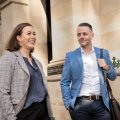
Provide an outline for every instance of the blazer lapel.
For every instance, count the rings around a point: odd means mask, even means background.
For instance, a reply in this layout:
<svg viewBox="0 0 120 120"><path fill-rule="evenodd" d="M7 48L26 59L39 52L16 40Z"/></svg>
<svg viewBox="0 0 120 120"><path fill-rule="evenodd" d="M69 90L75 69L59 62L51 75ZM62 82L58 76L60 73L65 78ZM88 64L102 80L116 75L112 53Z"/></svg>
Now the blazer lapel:
<svg viewBox="0 0 120 120"><path fill-rule="evenodd" d="M77 49L77 55L78 63L79 63L81 68L83 69L83 62L81 54L81 49L79 49L81 48Z"/></svg>
<svg viewBox="0 0 120 120"><path fill-rule="evenodd" d="M43 84L44 84L46 89L48 89L46 83L47 82L46 79L42 66L40 62L39 63L37 59L33 57L36 63L40 70L43 80Z"/></svg>
<svg viewBox="0 0 120 120"><path fill-rule="evenodd" d="M101 58L100 57L100 48L98 48L94 47L96 58L97 59ZM102 69L99 65L98 63L98 68L101 72Z"/></svg>
<svg viewBox="0 0 120 120"><path fill-rule="evenodd" d="M16 58L17 56L17 59L20 65L25 72L29 75L29 71L25 63L22 55L20 51L16 51L15 53L14 51Z"/></svg>
<svg viewBox="0 0 120 120"><path fill-rule="evenodd" d="M97 60L99 57L100 59L100 49L95 47L94 48Z"/></svg>
<svg viewBox="0 0 120 120"><path fill-rule="evenodd" d="M45 75L44 75L42 67L38 61L39 60L35 60L37 59L33 57L36 63L39 68L43 78L43 82L45 79Z"/></svg>

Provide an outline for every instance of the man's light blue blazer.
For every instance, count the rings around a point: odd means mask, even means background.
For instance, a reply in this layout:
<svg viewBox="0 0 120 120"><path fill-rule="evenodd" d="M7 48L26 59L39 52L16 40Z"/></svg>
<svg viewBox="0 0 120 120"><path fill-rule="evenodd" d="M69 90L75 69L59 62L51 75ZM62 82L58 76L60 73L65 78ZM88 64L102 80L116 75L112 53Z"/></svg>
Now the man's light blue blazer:
<svg viewBox="0 0 120 120"><path fill-rule="evenodd" d="M66 54L66 57L63 69L61 81L60 86L61 84L61 89L63 101L66 108L70 107L74 108L75 103L77 95L78 95L80 88L81 90L81 85L83 78L83 71L84 69L83 62L81 54L81 49L79 48L75 50ZM103 75L102 71L102 67L101 69L99 65L98 65L99 76L100 82L101 93L103 98L104 105L110 110L109 103L109 99L107 90L106 86L106 82L105 84ZM103 52L103 57L108 65L109 65L109 70L108 72L104 72L108 79L113 80L117 79L116 78L116 72L111 63L108 51L104 49ZM100 59L100 48L94 47L95 52L97 60L99 57Z"/></svg>

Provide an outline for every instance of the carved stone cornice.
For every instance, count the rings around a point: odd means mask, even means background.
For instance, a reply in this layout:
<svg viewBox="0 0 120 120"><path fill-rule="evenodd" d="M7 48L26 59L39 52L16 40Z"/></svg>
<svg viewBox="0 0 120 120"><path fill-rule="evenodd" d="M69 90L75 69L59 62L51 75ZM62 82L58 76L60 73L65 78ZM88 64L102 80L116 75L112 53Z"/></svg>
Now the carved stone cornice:
<svg viewBox="0 0 120 120"><path fill-rule="evenodd" d="M27 1L23 2L22 0L17 1L19 0L0 0L0 10L4 9L4 8L13 3L16 4L18 4L28 6L28 5Z"/></svg>
<svg viewBox="0 0 120 120"><path fill-rule="evenodd" d="M58 60L60 61L56 61L52 62L51 60L51 62L48 66L47 68L47 72L48 76L55 75L60 75L62 72L64 61L65 60Z"/></svg>
<svg viewBox="0 0 120 120"><path fill-rule="evenodd" d="M7 1L8 0L0 0L0 4L1 4Z"/></svg>
<svg viewBox="0 0 120 120"><path fill-rule="evenodd" d="M10 1L8 0L0 0L0 10L1 10L10 4Z"/></svg>

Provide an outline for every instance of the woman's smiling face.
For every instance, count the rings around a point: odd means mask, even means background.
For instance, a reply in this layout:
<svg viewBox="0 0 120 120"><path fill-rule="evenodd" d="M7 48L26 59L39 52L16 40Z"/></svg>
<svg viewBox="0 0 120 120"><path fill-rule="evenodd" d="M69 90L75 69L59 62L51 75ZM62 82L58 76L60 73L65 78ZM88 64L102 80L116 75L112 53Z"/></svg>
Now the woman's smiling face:
<svg viewBox="0 0 120 120"><path fill-rule="evenodd" d="M22 33L22 34L17 36L17 38L21 47L19 48L22 49L30 50L30 51L34 49L35 44L36 40L36 34L32 26L27 26L23 28Z"/></svg>

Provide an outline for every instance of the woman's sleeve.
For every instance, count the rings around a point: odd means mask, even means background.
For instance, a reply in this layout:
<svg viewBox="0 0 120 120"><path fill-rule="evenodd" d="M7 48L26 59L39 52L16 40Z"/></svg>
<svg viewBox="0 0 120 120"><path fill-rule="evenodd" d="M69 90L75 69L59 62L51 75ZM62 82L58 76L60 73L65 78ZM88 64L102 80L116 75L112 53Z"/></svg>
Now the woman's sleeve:
<svg viewBox="0 0 120 120"><path fill-rule="evenodd" d="M3 115L5 119L10 120L16 120L16 118L15 111L14 111L12 103L10 94L11 92L12 76L13 72L14 68L13 70L13 64L12 66L13 62L12 55L9 53L8 53L4 55L0 58L0 105L2 108Z"/></svg>

